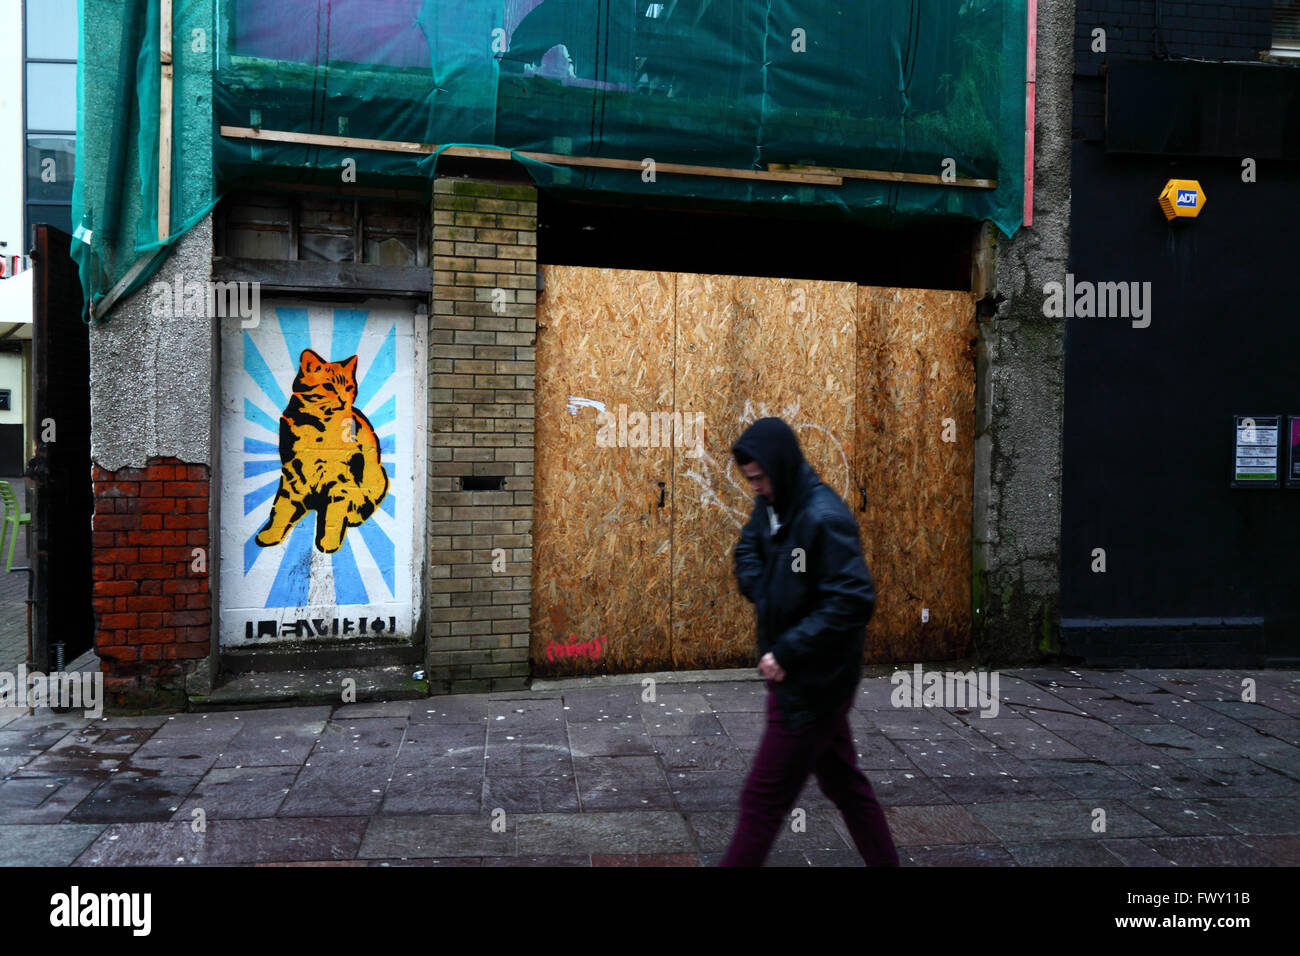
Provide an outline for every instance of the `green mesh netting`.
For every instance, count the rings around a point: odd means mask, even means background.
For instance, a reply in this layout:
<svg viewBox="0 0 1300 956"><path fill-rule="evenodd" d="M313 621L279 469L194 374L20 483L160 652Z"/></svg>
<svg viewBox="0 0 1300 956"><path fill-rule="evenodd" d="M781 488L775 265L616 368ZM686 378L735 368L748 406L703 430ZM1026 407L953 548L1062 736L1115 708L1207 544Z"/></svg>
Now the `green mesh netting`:
<svg viewBox="0 0 1300 956"><path fill-rule="evenodd" d="M98 303L110 289L126 295L147 280L163 261L162 252L209 212L217 200L212 173L212 87L215 59L214 8L212 0L175 0L173 7L173 92L170 208L170 230L160 238L158 225L159 187L160 84L159 0L80 0L77 115L76 176L73 194L73 258L77 262L86 304Z"/></svg>
<svg viewBox="0 0 1300 956"><path fill-rule="evenodd" d="M872 0L853 6L794 0L192 0L176 3L176 129L173 234L200 218L224 188L274 180L342 184L349 160L359 184L429 187L439 156L241 140L218 135L219 126L440 145L461 144L510 148L540 186L564 193L603 193L613 200L720 206L739 203L812 209L886 225L918 216L992 221L1008 236L1022 223L1026 25L1025 0ZM133 161L139 164L138 216L133 239L115 230L113 193L122 169L106 161L103 179L79 174L73 212L87 228L107 214L78 256L88 297L95 297L160 243L156 234L157 0L82 0L84 10L112 7L118 13L103 17L123 39L100 34L90 65L103 75L117 63L116 41L137 52L127 95L112 104L132 132ZM745 169L787 164L997 179L996 190L848 179L840 187L697 176L571 166L529 160L522 151ZM191 50L194 31L207 32L205 53ZM97 164L110 152L102 136L91 154Z"/></svg>

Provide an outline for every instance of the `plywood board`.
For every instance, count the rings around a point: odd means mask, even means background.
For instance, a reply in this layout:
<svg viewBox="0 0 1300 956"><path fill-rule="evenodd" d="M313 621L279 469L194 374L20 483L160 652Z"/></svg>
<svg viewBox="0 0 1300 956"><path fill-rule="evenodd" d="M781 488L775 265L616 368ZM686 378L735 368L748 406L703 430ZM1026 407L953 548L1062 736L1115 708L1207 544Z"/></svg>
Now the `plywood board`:
<svg viewBox="0 0 1300 956"><path fill-rule="evenodd" d="M873 662L950 659L968 654L971 631L971 562L975 387L974 354L976 331L973 296L966 292L862 287L859 298L857 428L855 467L865 489L865 510L858 511L868 563L876 579L879 603L869 633L867 660ZM928 610L929 622L922 622L922 609Z"/></svg>
<svg viewBox="0 0 1300 956"><path fill-rule="evenodd" d="M749 487L730 455L730 447L749 424L763 416L779 416L793 427L807 457L824 481L847 499L852 485L850 472L853 437L857 287L852 283L680 274L677 283L676 393L678 411L704 414L704 452L695 458L678 449L674 459L673 564L673 665L681 669L751 665L756 659L753 607L738 593L733 571L734 549L754 503Z"/></svg>
<svg viewBox="0 0 1300 956"><path fill-rule="evenodd" d="M673 410L673 314L674 278L673 274L544 265L545 290L538 302L531 656L534 675L645 671L670 666L671 516L672 448L642 444L651 436L638 434L635 415ZM613 429L613 447L598 445L603 410L624 424ZM583 656L570 656L562 649L572 644L587 649Z"/></svg>

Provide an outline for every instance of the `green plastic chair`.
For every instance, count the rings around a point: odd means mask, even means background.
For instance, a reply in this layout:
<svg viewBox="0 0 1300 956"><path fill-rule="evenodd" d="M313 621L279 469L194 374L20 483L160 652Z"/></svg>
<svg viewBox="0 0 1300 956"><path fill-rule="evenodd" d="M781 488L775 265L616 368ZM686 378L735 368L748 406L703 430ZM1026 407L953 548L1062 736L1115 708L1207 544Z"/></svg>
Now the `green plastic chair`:
<svg viewBox="0 0 1300 956"><path fill-rule="evenodd" d="M0 497L3 501L5 510L3 531L0 535L0 548L4 547L4 536L9 535L9 541L6 565L6 574L11 570L13 557L20 526L27 525L31 523L31 513L20 513L16 493L7 481L0 480Z"/></svg>

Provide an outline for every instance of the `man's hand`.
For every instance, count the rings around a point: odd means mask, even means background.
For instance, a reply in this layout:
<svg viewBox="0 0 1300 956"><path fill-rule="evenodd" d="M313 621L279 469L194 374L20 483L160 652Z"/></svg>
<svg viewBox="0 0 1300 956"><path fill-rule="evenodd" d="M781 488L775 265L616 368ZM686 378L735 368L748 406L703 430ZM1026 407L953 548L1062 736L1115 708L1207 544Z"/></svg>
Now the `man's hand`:
<svg viewBox="0 0 1300 956"><path fill-rule="evenodd" d="M759 669L761 674L766 678L779 682L783 681L785 676L785 671L778 663L773 654L769 652L763 656L759 663Z"/></svg>

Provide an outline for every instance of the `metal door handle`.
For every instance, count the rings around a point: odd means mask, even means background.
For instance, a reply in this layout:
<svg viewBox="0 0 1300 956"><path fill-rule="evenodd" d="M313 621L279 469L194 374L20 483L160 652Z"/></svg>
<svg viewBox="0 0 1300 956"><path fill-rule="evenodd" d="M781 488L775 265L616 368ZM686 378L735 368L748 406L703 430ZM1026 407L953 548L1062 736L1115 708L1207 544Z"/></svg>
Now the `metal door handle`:
<svg viewBox="0 0 1300 956"><path fill-rule="evenodd" d="M665 486L665 482L661 481L657 483L660 490L660 496L658 504L658 508L664 508L666 491Z"/></svg>

